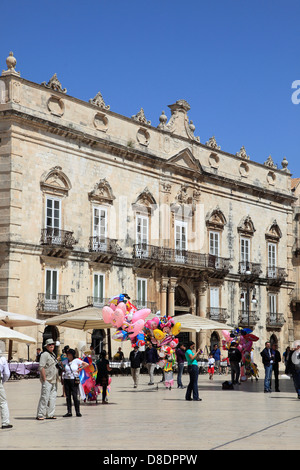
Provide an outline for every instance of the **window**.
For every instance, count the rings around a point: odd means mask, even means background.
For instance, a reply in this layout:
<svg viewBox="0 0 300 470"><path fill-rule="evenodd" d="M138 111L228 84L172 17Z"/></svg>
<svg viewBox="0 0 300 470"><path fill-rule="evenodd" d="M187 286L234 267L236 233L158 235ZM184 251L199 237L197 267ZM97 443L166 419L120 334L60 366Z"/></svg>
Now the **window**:
<svg viewBox="0 0 300 470"><path fill-rule="evenodd" d="M48 235L52 236L52 243L60 243L61 215L61 200L49 197L47 197L46 202L46 206L45 223Z"/></svg>
<svg viewBox="0 0 300 470"><path fill-rule="evenodd" d="M47 309L52 310L56 310L58 307L58 271L56 270L50 269L46 269L46 284L45 289L46 293L45 300L45 305Z"/></svg>
<svg viewBox="0 0 300 470"><path fill-rule="evenodd" d="M103 305L104 299L104 275L102 274L94 273L93 284L93 304L96 305Z"/></svg>
<svg viewBox="0 0 300 470"><path fill-rule="evenodd" d="M175 224L175 247L176 253L175 257L177 262L184 262L186 257L185 251L187 250L187 222L180 221L176 221Z"/></svg>
<svg viewBox="0 0 300 470"><path fill-rule="evenodd" d="M107 234L107 211L105 208L95 207L93 209L93 236L95 237L99 237L100 241L105 241Z"/></svg>
<svg viewBox="0 0 300 470"><path fill-rule="evenodd" d="M219 232L211 231L209 233L209 254L217 256L219 256L220 248L220 236Z"/></svg>
<svg viewBox="0 0 300 470"><path fill-rule="evenodd" d="M144 279L141 278L137 279L137 303L138 308L146 307L147 303L147 279Z"/></svg>
<svg viewBox="0 0 300 470"><path fill-rule="evenodd" d="M102 250L106 251L107 247L107 210L108 209L94 206L93 209L93 249L97 251Z"/></svg>
<svg viewBox="0 0 300 470"><path fill-rule="evenodd" d="M276 256L276 244L274 243L268 243L268 277L274 278L276 275L276 267L277 263Z"/></svg>
<svg viewBox="0 0 300 470"><path fill-rule="evenodd" d="M144 257L148 255L148 237L149 219L147 216L143 216L137 213L136 218L136 241L137 245L136 250L136 256L139 257Z"/></svg>
<svg viewBox="0 0 300 470"><path fill-rule="evenodd" d="M248 238L241 237L240 241L241 251L240 255L241 265L241 273L245 273L246 271L250 269L249 263L250 261L250 239Z"/></svg>
<svg viewBox="0 0 300 470"><path fill-rule="evenodd" d="M210 290L210 318L212 319L216 319L217 321L219 314L219 288L217 287L211 287Z"/></svg>
<svg viewBox="0 0 300 470"><path fill-rule="evenodd" d="M270 322L272 322L276 321L277 313L277 298L276 294L269 294L269 306L270 318Z"/></svg>

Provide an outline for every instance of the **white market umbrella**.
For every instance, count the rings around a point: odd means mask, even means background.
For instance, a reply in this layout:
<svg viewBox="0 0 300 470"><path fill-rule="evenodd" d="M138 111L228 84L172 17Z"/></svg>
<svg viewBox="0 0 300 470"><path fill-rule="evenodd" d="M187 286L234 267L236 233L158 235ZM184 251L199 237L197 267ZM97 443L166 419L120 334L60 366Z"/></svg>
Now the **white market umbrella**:
<svg viewBox="0 0 300 470"><path fill-rule="evenodd" d="M45 323L43 320L39 320L33 317L27 316L22 314L14 313L6 311L0 309L0 325L12 328L15 327L31 326L38 325L42 325Z"/></svg>
<svg viewBox="0 0 300 470"><path fill-rule="evenodd" d="M184 314L180 315L176 315L172 317L177 324L177 322L181 323L181 327L180 332L199 332L203 330L223 330L228 328L232 328L230 325L212 320L205 317L202 317L191 314ZM148 320L156 317L160 318L160 316L156 314L151 314L145 319Z"/></svg>
<svg viewBox="0 0 300 470"><path fill-rule="evenodd" d="M56 316L52 318L45 320L46 325L50 325L61 326L83 330L94 329L101 329L112 328L112 325L104 322L102 315L102 309L91 306L85 306L87 307L80 308L61 315Z"/></svg>
<svg viewBox="0 0 300 470"><path fill-rule="evenodd" d="M33 317L11 312L5 311L0 309L0 326L8 327L12 329L15 327L22 327L39 325L43 325L45 322L37 319ZM11 338L9 344L8 358L11 359L12 355L12 344L13 338Z"/></svg>
<svg viewBox="0 0 300 470"><path fill-rule="evenodd" d="M20 342L33 344L37 341L33 338L17 331L7 327L0 325L0 340L7 340Z"/></svg>

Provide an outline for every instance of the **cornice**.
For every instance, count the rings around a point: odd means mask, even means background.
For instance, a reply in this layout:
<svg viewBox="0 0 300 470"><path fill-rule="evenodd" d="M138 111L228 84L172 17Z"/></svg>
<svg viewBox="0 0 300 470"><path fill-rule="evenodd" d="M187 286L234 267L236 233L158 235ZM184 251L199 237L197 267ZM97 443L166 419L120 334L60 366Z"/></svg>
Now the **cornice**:
<svg viewBox="0 0 300 470"><path fill-rule="evenodd" d="M170 165L174 156L168 159L163 158L152 152L147 148L142 150L125 145L104 137L99 137L65 125L27 113L10 105L10 107L0 110L0 115L5 119L13 118L22 120L26 122L30 121L51 133L68 139L72 139L76 142L80 142L85 145L93 149L100 148L114 156L118 156L133 161L142 160L152 167L154 162L159 169L167 169ZM214 173L208 171L202 166L202 171L198 171L202 181L206 179L231 186L232 187L250 190L258 195L265 197L267 196L279 201L287 200L291 203L298 199L291 194L281 193L276 189L272 190L234 179L219 172ZM174 163L172 167L178 169L179 174L185 173L186 176L198 173L192 168L182 169ZM218 150L219 152L234 158L240 161L244 159ZM213 150L197 142L193 141L193 145L199 145L210 151ZM265 166L252 161L251 164L255 164L265 168ZM275 169L271 171L279 171L282 175L283 171Z"/></svg>

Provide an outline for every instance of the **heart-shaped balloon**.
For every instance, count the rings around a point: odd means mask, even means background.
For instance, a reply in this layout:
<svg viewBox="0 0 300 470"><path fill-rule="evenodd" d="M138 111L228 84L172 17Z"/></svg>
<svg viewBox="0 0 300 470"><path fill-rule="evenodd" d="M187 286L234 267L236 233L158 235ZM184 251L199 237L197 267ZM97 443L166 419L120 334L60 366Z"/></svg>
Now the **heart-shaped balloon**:
<svg viewBox="0 0 300 470"><path fill-rule="evenodd" d="M105 323L111 323L111 317L113 313L113 311L110 307L106 306L104 306L102 310L102 314L103 320Z"/></svg>
<svg viewBox="0 0 300 470"><path fill-rule="evenodd" d="M125 314L121 309L118 308L112 313L111 318L111 323L118 328L122 326L124 320Z"/></svg>
<svg viewBox="0 0 300 470"><path fill-rule="evenodd" d="M149 309L142 309L135 312L132 317L132 322L135 322L140 319L146 320L145 319L151 312L151 310Z"/></svg>

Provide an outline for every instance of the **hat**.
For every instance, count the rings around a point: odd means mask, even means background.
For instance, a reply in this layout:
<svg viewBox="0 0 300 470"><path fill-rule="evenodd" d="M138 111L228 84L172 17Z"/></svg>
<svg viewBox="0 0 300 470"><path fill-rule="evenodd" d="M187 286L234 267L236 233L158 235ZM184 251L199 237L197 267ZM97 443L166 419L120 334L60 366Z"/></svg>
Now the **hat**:
<svg viewBox="0 0 300 470"><path fill-rule="evenodd" d="M50 338L46 340L45 345L45 346L53 344L55 344L55 341L51 338Z"/></svg>

